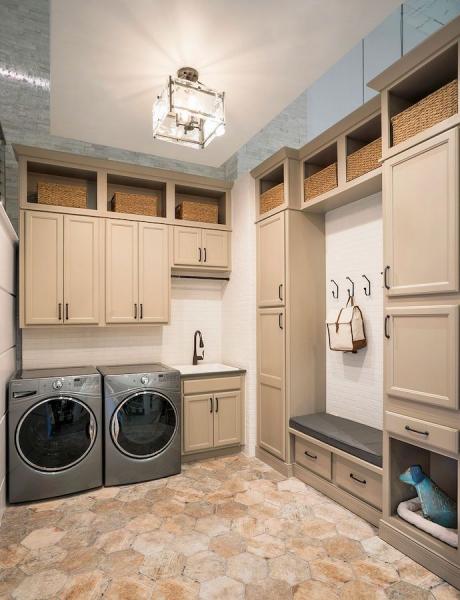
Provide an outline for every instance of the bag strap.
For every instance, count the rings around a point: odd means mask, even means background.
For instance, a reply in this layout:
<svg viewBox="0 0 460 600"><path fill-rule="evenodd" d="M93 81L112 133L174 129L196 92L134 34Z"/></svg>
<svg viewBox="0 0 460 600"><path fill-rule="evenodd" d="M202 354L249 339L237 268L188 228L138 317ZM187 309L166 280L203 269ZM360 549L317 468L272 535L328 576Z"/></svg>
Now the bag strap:
<svg viewBox="0 0 460 600"><path fill-rule="evenodd" d="M354 297L353 295L349 295L348 301L347 302L346 306L347 308L350 303L352 307L356 306L354 304Z"/></svg>
<svg viewBox="0 0 460 600"><path fill-rule="evenodd" d="M338 314L337 319L335 323L336 329L336 333L338 333L339 327L339 325L341 314L344 309L342 308L341 308Z"/></svg>

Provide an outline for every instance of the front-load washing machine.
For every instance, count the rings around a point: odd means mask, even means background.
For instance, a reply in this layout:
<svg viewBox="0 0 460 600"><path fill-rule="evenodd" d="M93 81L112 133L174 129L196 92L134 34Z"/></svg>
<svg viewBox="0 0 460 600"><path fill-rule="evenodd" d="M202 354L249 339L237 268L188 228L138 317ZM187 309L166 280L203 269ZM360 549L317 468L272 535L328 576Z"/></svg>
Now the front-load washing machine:
<svg viewBox="0 0 460 600"><path fill-rule="evenodd" d="M102 390L100 373L93 367L76 367L72 368L40 369L19 371L10 382L8 399L8 498L11 503L50 498L102 486Z"/></svg>
<svg viewBox="0 0 460 600"><path fill-rule="evenodd" d="M178 371L160 364L144 364L140 365L108 366L98 368L103 377L105 419L105 438L104 479L105 485L117 485L152 480L180 473L181 469L181 455L180 414L181 398L180 375Z"/></svg>

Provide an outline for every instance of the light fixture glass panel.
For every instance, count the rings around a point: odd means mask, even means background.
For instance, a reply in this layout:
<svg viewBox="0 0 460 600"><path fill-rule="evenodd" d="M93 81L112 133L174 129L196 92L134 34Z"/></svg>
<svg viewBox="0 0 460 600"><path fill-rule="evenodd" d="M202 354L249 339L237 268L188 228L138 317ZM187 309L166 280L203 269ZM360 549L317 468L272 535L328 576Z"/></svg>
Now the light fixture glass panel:
<svg viewBox="0 0 460 600"><path fill-rule="evenodd" d="M155 138L169 141L197 148L204 148L218 135L223 135L225 129L224 94L211 89L198 82L181 77L170 77L167 86L157 98L153 106L153 133ZM195 70L197 80L198 75Z"/></svg>

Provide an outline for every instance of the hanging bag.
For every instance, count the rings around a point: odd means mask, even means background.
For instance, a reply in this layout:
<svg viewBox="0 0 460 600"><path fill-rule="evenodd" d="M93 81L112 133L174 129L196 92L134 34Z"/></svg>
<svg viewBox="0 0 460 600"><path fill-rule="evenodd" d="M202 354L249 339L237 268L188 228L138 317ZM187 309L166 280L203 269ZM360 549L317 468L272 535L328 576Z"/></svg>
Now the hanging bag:
<svg viewBox="0 0 460 600"><path fill-rule="evenodd" d="M360 349L364 348L367 344L363 316L359 307L354 305L354 298L350 295L346 307L341 309L338 313L335 311L329 315L326 323L327 327L329 343L329 348L334 351L351 352L355 353Z"/></svg>

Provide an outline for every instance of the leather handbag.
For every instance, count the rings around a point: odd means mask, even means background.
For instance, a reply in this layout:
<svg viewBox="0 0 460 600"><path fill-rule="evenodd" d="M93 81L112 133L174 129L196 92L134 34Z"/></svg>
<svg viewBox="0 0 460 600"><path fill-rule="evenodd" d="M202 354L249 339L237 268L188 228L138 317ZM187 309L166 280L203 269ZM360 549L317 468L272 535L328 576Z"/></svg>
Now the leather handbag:
<svg viewBox="0 0 460 600"><path fill-rule="evenodd" d="M354 305L354 297L350 296L346 306L339 311L335 311L329 315L326 322L328 334L329 346L330 350L336 351L356 353L359 349L366 347L367 343L363 316L360 308Z"/></svg>

